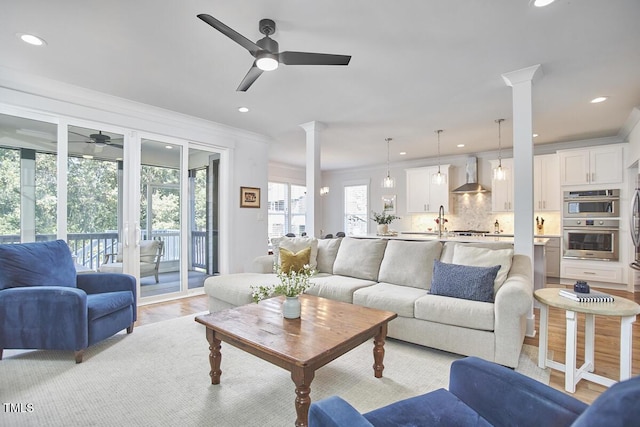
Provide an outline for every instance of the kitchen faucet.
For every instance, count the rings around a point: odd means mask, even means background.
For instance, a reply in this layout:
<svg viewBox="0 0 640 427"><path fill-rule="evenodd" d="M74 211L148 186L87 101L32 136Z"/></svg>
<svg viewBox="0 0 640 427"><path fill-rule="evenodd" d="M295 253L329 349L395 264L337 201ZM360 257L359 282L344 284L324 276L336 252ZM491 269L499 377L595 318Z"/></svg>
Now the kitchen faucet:
<svg viewBox="0 0 640 427"><path fill-rule="evenodd" d="M444 215L444 206L440 205L439 209L438 218L438 237L441 238L442 236L442 228L445 220Z"/></svg>

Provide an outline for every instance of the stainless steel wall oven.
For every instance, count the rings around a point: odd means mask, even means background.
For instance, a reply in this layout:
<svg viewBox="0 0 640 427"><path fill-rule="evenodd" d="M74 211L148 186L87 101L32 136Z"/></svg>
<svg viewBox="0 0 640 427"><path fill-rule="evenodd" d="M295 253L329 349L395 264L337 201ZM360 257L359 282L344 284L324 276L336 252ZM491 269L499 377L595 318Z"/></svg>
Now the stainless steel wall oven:
<svg viewBox="0 0 640 427"><path fill-rule="evenodd" d="M573 259L589 259L598 260L617 261L619 258L618 250L619 246L619 219L563 219L563 257Z"/></svg>

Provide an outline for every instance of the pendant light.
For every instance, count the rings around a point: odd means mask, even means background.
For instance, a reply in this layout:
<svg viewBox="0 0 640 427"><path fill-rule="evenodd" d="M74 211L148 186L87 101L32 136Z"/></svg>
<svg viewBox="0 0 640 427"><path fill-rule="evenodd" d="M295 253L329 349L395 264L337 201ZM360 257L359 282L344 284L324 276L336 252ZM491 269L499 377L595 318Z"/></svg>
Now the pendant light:
<svg viewBox="0 0 640 427"><path fill-rule="evenodd" d="M435 133L437 134L437 138L438 160L438 171L436 174L432 175L432 183L438 185L443 185L447 183L447 175L442 173L441 172L440 168L441 164L440 159L440 134L444 131L442 130L436 130Z"/></svg>
<svg viewBox="0 0 640 427"><path fill-rule="evenodd" d="M498 124L498 131L499 149L498 158L499 162L497 167L493 171L493 179L498 181L502 181L506 180L506 171L502 168L501 161L501 124L505 119L498 119L494 121Z"/></svg>
<svg viewBox="0 0 640 427"><path fill-rule="evenodd" d="M382 184L382 188L394 188L395 186L395 179L390 176L389 163L389 148L390 142L393 138L386 138L385 140L387 143L387 176L383 179Z"/></svg>

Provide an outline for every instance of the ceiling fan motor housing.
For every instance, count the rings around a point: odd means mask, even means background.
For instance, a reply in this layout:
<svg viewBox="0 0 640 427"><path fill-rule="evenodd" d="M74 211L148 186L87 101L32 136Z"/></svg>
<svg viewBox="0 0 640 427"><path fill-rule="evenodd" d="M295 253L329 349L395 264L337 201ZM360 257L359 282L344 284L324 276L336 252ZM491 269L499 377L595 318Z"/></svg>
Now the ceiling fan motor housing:
<svg viewBox="0 0 640 427"><path fill-rule="evenodd" d="M276 25L274 21L271 19L261 19L259 22L259 29L260 33L265 34L263 35L269 36L275 33L276 29Z"/></svg>

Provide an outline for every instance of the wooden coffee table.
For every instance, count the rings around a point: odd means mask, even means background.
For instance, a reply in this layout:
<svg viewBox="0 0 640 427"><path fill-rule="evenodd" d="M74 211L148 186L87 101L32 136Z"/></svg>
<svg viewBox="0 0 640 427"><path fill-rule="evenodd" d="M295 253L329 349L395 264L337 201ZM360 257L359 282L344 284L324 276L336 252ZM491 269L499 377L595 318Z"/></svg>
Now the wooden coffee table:
<svg viewBox="0 0 640 427"><path fill-rule="evenodd" d="M373 337L374 376L381 379L383 371L384 346L388 322L397 317L396 313L359 306L308 295L300 295L302 313L299 319L290 320L282 318L282 307L283 297L275 297L261 302L196 317L196 321L206 326L206 337L210 346L211 384L219 384L221 373L221 340L289 371L295 386L296 426L307 426L308 414L310 403L310 386L316 370Z"/></svg>

